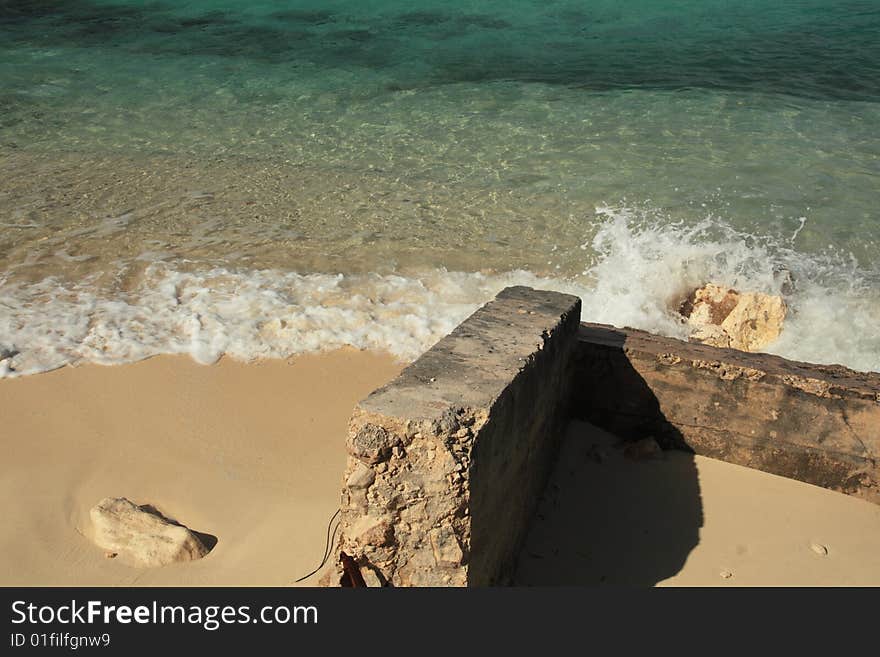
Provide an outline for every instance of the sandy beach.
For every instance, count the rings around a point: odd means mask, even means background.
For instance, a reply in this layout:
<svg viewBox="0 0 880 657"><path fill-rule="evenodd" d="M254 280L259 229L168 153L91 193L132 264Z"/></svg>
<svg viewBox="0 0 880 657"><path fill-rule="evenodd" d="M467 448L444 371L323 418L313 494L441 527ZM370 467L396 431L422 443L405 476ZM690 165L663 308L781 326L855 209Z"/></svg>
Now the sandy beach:
<svg viewBox="0 0 880 657"><path fill-rule="evenodd" d="M659 458L632 459L625 456L615 436L585 422L571 422L557 465L520 558L518 583L528 585L793 586L880 586L880 506L804 483L712 459L676 451L663 452Z"/></svg>
<svg viewBox="0 0 880 657"><path fill-rule="evenodd" d="M289 585L315 567L323 554L328 519L337 508L345 458L343 442L353 404L396 375L403 365L389 357L350 349L323 354L249 364L225 359L213 366L201 366L184 357L163 356L123 366L84 365L17 379L0 380L0 405L4 410L0 480L5 522L0 530L0 585ZM880 585L880 507L844 495L734 465L677 452L644 461L625 459L610 435L582 423L572 423L558 467L522 555L519 584L802 585ZM195 530L218 537L217 545L203 560L151 569L137 569L111 558L88 540L88 510L105 496L125 496L139 504L151 504Z"/></svg>
<svg viewBox="0 0 880 657"><path fill-rule="evenodd" d="M328 519L337 507L345 457L343 445L348 417L355 402L395 375L401 366L390 358L349 349L326 354L248 364L225 359L213 366L201 366L186 357L158 357L131 365L70 367L37 376L0 380L0 408L4 409L0 479L4 521L0 535L0 585L286 585L312 570L323 556ZM217 536L217 545L203 560L151 569L136 569L110 558L84 537L89 509L106 496L124 496L139 504L150 504L195 530Z"/></svg>

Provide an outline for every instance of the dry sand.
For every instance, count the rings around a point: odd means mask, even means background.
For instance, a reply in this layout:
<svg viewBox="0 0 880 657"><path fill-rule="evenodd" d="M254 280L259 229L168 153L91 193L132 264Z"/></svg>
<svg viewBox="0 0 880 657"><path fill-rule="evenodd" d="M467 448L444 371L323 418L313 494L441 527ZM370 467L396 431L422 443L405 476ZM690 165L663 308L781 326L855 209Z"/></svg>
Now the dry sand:
<svg viewBox="0 0 880 657"><path fill-rule="evenodd" d="M159 357L131 365L108 367L88 365L17 379L0 379L0 451L0 495L3 521L0 526L0 585L286 585L312 570L323 555L328 519L338 506L345 459L344 444L348 419L355 402L394 376L402 367L389 357L345 350L328 354L252 364L224 360L213 366L200 366L186 357ZM149 569L135 569L109 558L80 533L88 527L88 510L105 496L124 496L139 504L149 503L197 531L215 535L219 540L213 551L200 561Z"/></svg>
<svg viewBox="0 0 880 657"><path fill-rule="evenodd" d="M518 582L529 585L583 584L693 586L880 585L880 506L814 486L750 469L682 452L664 452L659 459L633 460L624 456L615 437L587 423L571 423L558 464L521 555Z"/></svg>
<svg viewBox="0 0 880 657"><path fill-rule="evenodd" d="M328 519L337 507L345 456L343 446L348 417L356 401L394 376L401 366L386 356L345 350L328 354L248 365L225 360L214 366L200 366L184 357L161 357L130 365L107 367L90 365L0 382L0 408L2 412L0 479L3 519L0 525L0 585L286 585L315 568L323 553ZM572 423L558 467L522 555L518 580L524 584L799 585L880 584L880 507L836 493L740 467L681 453L666 453L661 460L632 461L624 458L613 437L584 423ZM141 570L109 558L83 536L89 508L106 496L125 496L140 504L149 503L198 531L218 536L214 550L200 561Z"/></svg>

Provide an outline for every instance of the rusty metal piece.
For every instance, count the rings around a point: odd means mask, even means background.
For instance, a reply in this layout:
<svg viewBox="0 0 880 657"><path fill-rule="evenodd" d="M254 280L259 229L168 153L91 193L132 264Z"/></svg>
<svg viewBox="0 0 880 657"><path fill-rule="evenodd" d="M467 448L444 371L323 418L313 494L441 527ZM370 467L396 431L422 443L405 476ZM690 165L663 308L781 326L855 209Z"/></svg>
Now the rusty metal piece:
<svg viewBox="0 0 880 657"><path fill-rule="evenodd" d="M343 567L344 573L341 583L343 587L368 587L355 560L343 551L340 554L340 559Z"/></svg>

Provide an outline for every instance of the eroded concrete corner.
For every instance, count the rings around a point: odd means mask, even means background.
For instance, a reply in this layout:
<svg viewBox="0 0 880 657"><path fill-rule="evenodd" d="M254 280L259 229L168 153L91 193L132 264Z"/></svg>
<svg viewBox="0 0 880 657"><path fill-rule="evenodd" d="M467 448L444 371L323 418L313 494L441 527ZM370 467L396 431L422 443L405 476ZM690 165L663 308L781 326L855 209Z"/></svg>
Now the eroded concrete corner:
<svg viewBox="0 0 880 657"><path fill-rule="evenodd" d="M482 307L383 388L378 389L356 407L351 420L347 444L349 456L343 484L339 548L355 558L368 583L401 586L454 586L498 584L508 580L538 499L553 466L568 413L580 315L580 300L574 296L513 286ZM322 580L332 586L339 572L330 572Z"/></svg>

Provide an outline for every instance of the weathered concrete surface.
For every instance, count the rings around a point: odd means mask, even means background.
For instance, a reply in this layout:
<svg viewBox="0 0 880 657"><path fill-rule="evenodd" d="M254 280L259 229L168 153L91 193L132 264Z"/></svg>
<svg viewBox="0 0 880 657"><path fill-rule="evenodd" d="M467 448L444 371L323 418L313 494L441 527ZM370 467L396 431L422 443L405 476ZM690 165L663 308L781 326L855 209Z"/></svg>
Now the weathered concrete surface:
<svg viewBox="0 0 880 657"><path fill-rule="evenodd" d="M678 341L635 330L592 324L581 325L575 371L573 413L627 439L636 440L651 435L665 448L685 448L699 454L785 476L880 503L880 374L860 373L838 366L826 366L793 362L767 354L753 354Z"/></svg>
<svg viewBox="0 0 880 657"><path fill-rule="evenodd" d="M486 585L507 582L541 492L552 469L567 419L581 300L568 295L513 286L503 291L402 372L399 377L361 402L353 413L347 445L349 457L343 485L339 548L356 559L368 583L390 583L395 586ZM341 572L332 570L323 576L322 583L335 585Z"/></svg>

